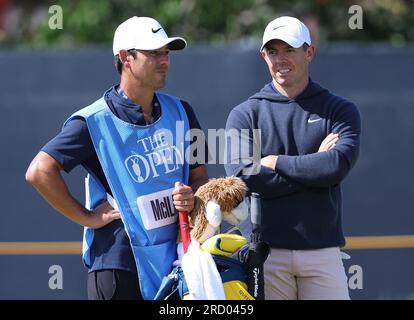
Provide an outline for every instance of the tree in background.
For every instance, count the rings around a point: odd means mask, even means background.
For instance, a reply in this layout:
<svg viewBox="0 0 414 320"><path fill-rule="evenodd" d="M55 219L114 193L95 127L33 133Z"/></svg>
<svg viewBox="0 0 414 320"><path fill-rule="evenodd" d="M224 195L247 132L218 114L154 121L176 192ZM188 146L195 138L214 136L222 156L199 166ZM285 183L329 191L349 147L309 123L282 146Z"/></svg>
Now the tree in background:
<svg viewBox="0 0 414 320"><path fill-rule="evenodd" d="M275 17L282 15L293 15L303 19L314 32L315 42L324 43L332 41L376 41L389 42L396 46L403 46L414 41L414 3L410 0L357 0L347 1L325 0L236 0L99 0L72 0L46 1L0 0L8 5L0 7L0 29L0 34L3 45L23 45L36 47L59 46L70 47L84 45L111 44L114 30L120 22L134 15L141 16L152 16L166 26L168 33L184 35L192 43L222 43L259 42L266 24ZM351 16L348 12L349 6L356 4L363 8L363 30L351 30L348 26L348 21ZM61 6L63 11L63 30L50 30L48 23L50 16L47 9L54 4Z"/></svg>

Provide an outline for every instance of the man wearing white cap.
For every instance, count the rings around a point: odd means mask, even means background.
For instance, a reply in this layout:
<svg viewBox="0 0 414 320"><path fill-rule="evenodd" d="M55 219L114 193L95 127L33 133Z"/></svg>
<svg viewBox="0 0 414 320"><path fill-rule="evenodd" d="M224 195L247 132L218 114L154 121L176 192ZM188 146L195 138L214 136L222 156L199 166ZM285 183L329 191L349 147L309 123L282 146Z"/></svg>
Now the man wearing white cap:
<svg viewBox="0 0 414 320"><path fill-rule="evenodd" d="M84 227L83 260L88 269L88 299L153 299L162 280L172 269L172 262L176 259L177 211L192 211L194 204L193 190L208 180L205 165L188 159L186 151L194 142L186 138L186 134L191 128L200 129L200 125L190 105L176 97L158 92L165 84L169 68L169 51L185 49L186 41L179 37L168 37L164 29L156 20L146 17L132 17L124 22L116 29L113 41L113 49L116 67L120 74L120 84L112 87L104 93L103 97L72 115L65 123L61 132L44 146L29 166L26 177L50 204L65 216ZM79 203L71 194L61 175L62 170L68 172L78 165L82 165L88 172L86 183L86 206ZM190 154L197 157L196 150Z"/></svg>
<svg viewBox="0 0 414 320"><path fill-rule="evenodd" d="M261 159L234 157L230 147L228 156L233 162L225 166L228 174L241 176L252 192L260 193L262 200L262 223L264 240L270 244L271 254L264 264L265 290L266 299L349 299L347 280L341 258L340 249L345 243L342 227L341 189L340 184L357 161L359 151L360 129L360 115L354 104L329 92L309 77L309 65L315 54L308 28L298 19L286 16L270 21L264 32L261 54L267 65L272 79L263 89L232 110L227 121L226 128L229 132L234 131L261 129L260 141L255 141L251 134L248 142L251 148L261 144ZM260 168L248 176L245 169Z"/></svg>

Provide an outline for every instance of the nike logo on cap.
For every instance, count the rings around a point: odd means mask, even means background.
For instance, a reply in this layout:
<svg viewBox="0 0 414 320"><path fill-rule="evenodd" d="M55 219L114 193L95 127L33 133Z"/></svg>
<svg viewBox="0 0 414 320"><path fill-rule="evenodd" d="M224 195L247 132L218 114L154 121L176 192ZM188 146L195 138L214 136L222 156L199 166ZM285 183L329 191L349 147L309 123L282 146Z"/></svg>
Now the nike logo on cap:
<svg viewBox="0 0 414 320"><path fill-rule="evenodd" d="M285 27L287 25L279 25L281 26L274 27L273 30L275 30L282 27Z"/></svg>
<svg viewBox="0 0 414 320"><path fill-rule="evenodd" d="M152 32L155 33L156 33L163 28L156 29L155 31L152 27Z"/></svg>

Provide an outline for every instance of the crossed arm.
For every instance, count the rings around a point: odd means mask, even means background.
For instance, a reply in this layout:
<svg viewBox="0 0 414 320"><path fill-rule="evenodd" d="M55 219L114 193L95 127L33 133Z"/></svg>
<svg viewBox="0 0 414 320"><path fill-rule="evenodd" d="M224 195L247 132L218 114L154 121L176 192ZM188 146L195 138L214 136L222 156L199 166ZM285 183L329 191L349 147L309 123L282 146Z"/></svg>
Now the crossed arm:
<svg viewBox="0 0 414 320"><path fill-rule="evenodd" d="M257 174L247 175L242 175L242 167L235 165L226 165L227 174L232 174L243 177L244 181L246 182L250 189L255 190L264 198L272 198L286 195L303 190L306 186L292 178L288 178L275 171L277 165L278 155L269 155L260 159L260 169ZM317 153L326 152L334 148L339 139L339 135L331 133L323 140ZM246 163L250 162L249 166L253 166L251 159L238 159Z"/></svg>
<svg viewBox="0 0 414 320"><path fill-rule="evenodd" d="M283 155L279 154L267 155L260 158L240 155L232 156L231 147L227 149L228 153L226 168L227 174L241 176L250 189L258 193L264 198L276 198L305 190L309 188L322 188L332 186L341 182L355 163L359 152L360 119L356 107L351 104L345 104L335 113L330 130L332 133L328 134L321 143L317 152L301 155ZM227 131L235 129L240 133L241 128L252 128L251 120L237 113L230 116L226 127ZM258 149L253 138L249 136L246 143L250 150ZM246 169L251 169L256 167L254 174L247 173Z"/></svg>
<svg viewBox="0 0 414 320"><path fill-rule="evenodd" d="M318 150L318 153L325 152L332 150L336 145L339 139L339 134L330 133L322 142ZM264 157L262 157L260 162L261 166L263 166L271 170L276 171L277 166L277 162L279 157L278 155L269 155ZM300 181L300 177L298 177L297 180Z"/></svg>

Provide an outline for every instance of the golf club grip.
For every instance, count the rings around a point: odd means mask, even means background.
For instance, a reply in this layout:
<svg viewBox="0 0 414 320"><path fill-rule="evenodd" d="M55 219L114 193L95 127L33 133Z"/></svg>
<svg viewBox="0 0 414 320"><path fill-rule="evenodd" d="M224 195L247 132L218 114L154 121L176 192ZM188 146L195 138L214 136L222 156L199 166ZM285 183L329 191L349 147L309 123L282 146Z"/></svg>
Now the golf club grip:
<svg viewBox="0 0 414 320"><path fill-rule="evenodd" d="M251 195L251 204L250 202L251 208L251 220L253 228L254 231L256 228L261 226L261 200L259 194L257 193L252 192Z"/></svg>
<svg viewBox="0 0 414 320"><path fill-rule="evenodd" d="M191 240L190 235L188 212L186 211L179 211L179 223L181 235L181 241L182 239L184 253L186 253Z"/></svg>

